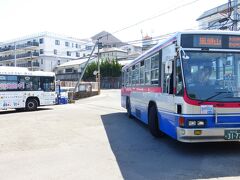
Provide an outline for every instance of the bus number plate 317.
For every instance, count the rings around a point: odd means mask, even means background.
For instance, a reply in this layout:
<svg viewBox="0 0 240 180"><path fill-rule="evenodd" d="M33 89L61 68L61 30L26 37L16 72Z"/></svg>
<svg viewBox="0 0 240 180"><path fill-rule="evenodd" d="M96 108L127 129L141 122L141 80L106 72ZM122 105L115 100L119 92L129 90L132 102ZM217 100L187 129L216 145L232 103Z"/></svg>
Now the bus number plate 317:
<svg viewBox="0 0 240 180"><path fill-rule="evenodd" d="M224 135L224 139L227 140L240 140L240 130L225 130Z"/></svg>

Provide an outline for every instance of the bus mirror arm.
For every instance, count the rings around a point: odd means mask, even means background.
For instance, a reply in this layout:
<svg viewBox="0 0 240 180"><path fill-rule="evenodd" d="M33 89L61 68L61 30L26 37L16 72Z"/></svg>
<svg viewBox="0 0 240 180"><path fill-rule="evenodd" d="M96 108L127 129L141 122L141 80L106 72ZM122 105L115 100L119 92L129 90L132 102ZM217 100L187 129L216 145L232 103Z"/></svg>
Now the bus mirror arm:
<svg viewBox="0 0 240 180"><path fill-rule="evenodd" d="M189 59L189 55L188 57L185 52L181 46L180 47L179 49L180 55L182 58L182 59L187 60ZM181 55L181 51L183 55L182 57Z"/></svg>

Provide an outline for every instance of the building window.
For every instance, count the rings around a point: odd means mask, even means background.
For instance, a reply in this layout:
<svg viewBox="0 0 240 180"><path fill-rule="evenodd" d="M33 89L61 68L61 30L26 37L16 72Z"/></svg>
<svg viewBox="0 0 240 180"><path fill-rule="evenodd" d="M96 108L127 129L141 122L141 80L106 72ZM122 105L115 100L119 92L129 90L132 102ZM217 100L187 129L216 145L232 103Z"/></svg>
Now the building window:
<svg viewBox="0 0 240 180"><path fill-rule="evenodd" d="M75 47L78 48L78 44L76 44Z"/></svg>
<svg viewBox="0 0 240 180"><path fill-rule="evenodd" d="M41 59L41 64L43 64L43 59Z"/></svg>
<svg viewBox="0 0 240 180"><path fill-rule="evenodd" d="M57 49L54 49L54 54L57 55Z"/></svg>
<svg viewBox="0 0 240 180"><path fill-rule="evenodd" d="M58 65L62 64L61 63L60 59L59 61L58 59Z"/></svg>
<svg viewBox="0 0 240 180"><path fill-rule="evenodd" d="M80 53L78 52L76 52L76 57L80 57Z"/></svg>
<svg viewBox="0 0 240 180"><path fill-rule="evenodd" d="M67 51L67 56L71 56L71 52L69 51Z"/></svg>
<svg viewBox="0 0 240 180"><path fill-rule="evenodd" d="M92 50L92 46L86 46L86 48L85 46L86 50Z"/></svg>
<svg viewBox="0 0 240 180"><path fill-rule="evenodd" d="M65 46L69 47L67 46L69 46L69 42L65 42Z"/></svg>
<svg viewBox="0 0 240 180"><path fill-rule="evenodd" d="M39 41L40 44L43 44L44 42L44 38L40 38Z"/></svg>
<svg viewBox="0 0 240 180"><path fill-rule="evenodd" d="M60 41L59 40L55 40L55 45L60 45Z"/></svg>
<svg viewBox="0 0 240 180"><path fill-rule="evenodd" d="M72 43L72 47L74 47L74 43Z"/></svg>
<svg viewBox="0 0 240 180"><path fill-rule="evenodd" d="M73 71L73 69L71 68L67 68L66 70L65 68L65 73L72 73Z"/></svg>
<svg viewBox="0 0 240 180"><path fill-rule="evenodd" d="M44 54L44 50L42 49L40 49L40 54Z"/></svg>

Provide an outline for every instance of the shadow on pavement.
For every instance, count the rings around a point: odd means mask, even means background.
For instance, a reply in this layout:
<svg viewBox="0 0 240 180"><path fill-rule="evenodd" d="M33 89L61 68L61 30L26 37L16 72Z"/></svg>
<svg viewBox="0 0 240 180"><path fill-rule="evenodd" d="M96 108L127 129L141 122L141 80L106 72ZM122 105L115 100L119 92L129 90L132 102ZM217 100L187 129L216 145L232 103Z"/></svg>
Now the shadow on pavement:
<svg viewBox="0 0 240 180"><path fill-rule="evenodd" d="M40 111L52 110L54 108L43 108L41 107L39 108L35 111L31 111L17 110L13 109L5 110L0 110L0 115L4 114L8 114L21 113L26 113Z"/></svg>
<svg viewBox="0 0 240 180"><path fill-rule="evenodd" d="M123 177L126 179L184 179L209 178L236 176L240 176L240 143L206 143L190 144L178 142L167 136L159 139L152 137L149 132L147 126L137 120L132 120L126 117L126 113L114 113L101 116L110 144L112 150L115 156Z"/></svg>

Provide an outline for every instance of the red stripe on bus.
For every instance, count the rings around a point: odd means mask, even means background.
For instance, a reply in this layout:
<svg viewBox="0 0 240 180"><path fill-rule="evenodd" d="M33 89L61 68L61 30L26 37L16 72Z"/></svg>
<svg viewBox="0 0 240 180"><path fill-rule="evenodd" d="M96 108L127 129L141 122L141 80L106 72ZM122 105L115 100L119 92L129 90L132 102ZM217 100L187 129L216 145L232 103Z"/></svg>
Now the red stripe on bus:
<svg viewBox="0 0 240 180"><path fill-rule="evenodd" d="M122 88L121 91L122 94L128 95L132 92L147 92L160 93L162 92L162 88L160 87L142 87L144 88L138 87L133 87L129 88Z"/></svg>
<svg viewBox="0 0 240 180"><path fill-rule="evenodd" d="M198 106L203 105L213 105L215 107L233 108L240 107L240 101L239 103L237 102L238 103L234 102L202 102L198 100L194 100L189 98L187 94L186 89L184 91L184 101L189 104L192 105Z"/></svg>

